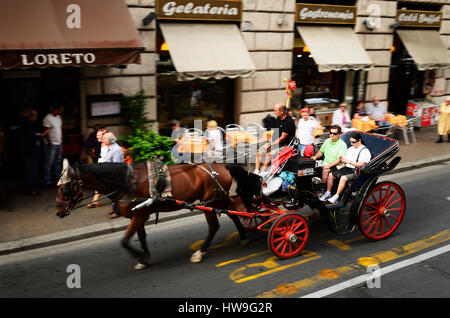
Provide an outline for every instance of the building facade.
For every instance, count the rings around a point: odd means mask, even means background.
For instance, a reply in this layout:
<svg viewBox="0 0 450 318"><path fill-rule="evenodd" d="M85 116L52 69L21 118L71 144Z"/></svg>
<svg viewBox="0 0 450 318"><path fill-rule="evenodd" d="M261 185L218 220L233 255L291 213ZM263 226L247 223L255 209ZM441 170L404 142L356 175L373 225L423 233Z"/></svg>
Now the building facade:
<svg viewBox="0 0 450 318"><path fill-rule="evenodd" d="M402 42L397 33L405 27L397 25L399 9L440 12L438 23L432 27L421 25L406 28L410 30L433 30L439 37L446 49L450 48L450 6L447 0L396 1L348 0L299 1L291 0L232 0L228 1L172 0L124 0L144 47L139 52L140 64L132 62L121 65L78 65L67 67L50 65L33 68L10 68L0 70L2 94L8 94L11 86L18 78L27 79L14 87L17 96L21 89L26 91L19 102L29 107L23 97L28 93L30 100L41 94L51 94L51 90L45 91L46 77L52 86L61 85L60 98L70 97L70 113L74 128L73 135L80 134L84 140L95 123L103 123L119 136L129 133L120 113L109 112L92 113L95 102L115 102L120 95L134 95L141 89L145 89L147 117L154 130L168 134L170 119L185 119L184 124L189 127L195 119L216 119L221 126L233 123L244 125L251 121L260 123L265 116L272 113L274 104L286 101L284 78L297 80L298 89L294 95L292 107L314 106L314 101L326 98L330 104L319 107L325 117L342 100L353 108L357 100L370 101L375 95L393 111L402 113L406 110L392 102L398 88L392 86L393 62L397 42ZM208 34L217 27L223 37L221 42L211 42L221 46L230 36L236 48L236 58L229 57L225 64L231 63L228 68L215 73L205 68L212 54L189 55L190 47L176 48L177 30L182 30L183 22L192 30L203 27L205 44L209 38ZM356 37L361 48L347 47L350 60L357 59L355 52L364 55L362 63L348 62L344 56L334 64L330 61L317 61L319 42L328 42L326 37L315 42L309 38L319 27L329 30L351 30L352 35L344 39ZM450 61L448 57L442 63L431 68L432 73L415 68L420 78L417 98L428 98L439 104L450 94ZM342 17L353 14L352 21L304 23L297 8L305 3L330 7L344 7ZM179 19L175 15L196 11L229 16L221 19L203 15ZM204 69L185 71L196 58L196 66ZM204 96L196 98L193 92L199 85ZM160 10L164 5L173 12L165 17ZM18 112L5 112L7 105L2 105L3 110L9 117L18 116ZM29 78L40 78L39 85L29 84ZM177 37L181 43L184 36L195 36L190 31ZM4 122L2 126L15 125L11 122ZM246 60L236 66L232 62ZM413 55L411 64L418 64ZM50 104L43 98L42 105ZM241 39L236 39L236 29Z"/></svg>

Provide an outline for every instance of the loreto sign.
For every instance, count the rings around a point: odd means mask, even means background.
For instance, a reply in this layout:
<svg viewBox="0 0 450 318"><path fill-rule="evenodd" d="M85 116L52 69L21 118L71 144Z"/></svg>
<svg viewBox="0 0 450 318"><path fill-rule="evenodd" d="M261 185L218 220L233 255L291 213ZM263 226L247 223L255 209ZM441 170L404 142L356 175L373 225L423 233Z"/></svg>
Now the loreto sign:
<svg viewBox="0 0 450 318"><path fill-rule="evenodd" d="M357 13L356 15L357 10L356 6L341 6L317 4L296 3L296 23L311 23L334 24L355 24Z"/></svg>
<svg viewBox="0 0 450 318"><path fill-rule="evenodd" d="M156 0L156 5L157 19L194 20L230 21L241 21L242 13L242 1L232 1L234 0L225 1L211 0L213 1L197 0Z"/></svg>
<svg viewBox="0 0 450 318"><path fill-rule="evenodd" d="M442 13L437 11L428 11L406 10L397 10L396 21L401 22L400 27L434 27L439 28L441 25Z"/></svg>

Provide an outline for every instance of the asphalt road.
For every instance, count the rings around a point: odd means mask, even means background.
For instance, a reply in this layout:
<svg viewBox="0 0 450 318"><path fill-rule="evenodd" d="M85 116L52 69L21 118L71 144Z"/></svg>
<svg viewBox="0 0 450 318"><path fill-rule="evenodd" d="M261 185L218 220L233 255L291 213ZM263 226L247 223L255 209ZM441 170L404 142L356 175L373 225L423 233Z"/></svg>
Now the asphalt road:
<svg viewBox="0 0 450 318"><path fill-rule="evenodd" d="M387 297L391 298L414 297L448 298L450 294L450 255L448 251L450 236L450 165L444 164L382 177L381 180L390 180L399 184L405 191L407 200L407 211L402 224L389 239L377 242L370 242L363 238L357 228L353 233L338 236L327 231L320 222L311 223L311 236L302 255L292 259L280 260L273 256L267 246L266 233L252 232L253 243L241 248L233 223L225 216L220 217L221 227L205 260L198 264L191 264L188 258L206 235L207 227L202 214L147 227L147 238L152 255L151 266L144 271L133 271L135 262L120 246L119 241L122 233L116 233L74 242L0 257L0 298L18 297L45 298L97 297L196 298L241 298L245 297L298 298L303 296L340 298L345 297ZM368 272L367 265L378 265ZM133 244L139 245L136 239Z"/></svg>

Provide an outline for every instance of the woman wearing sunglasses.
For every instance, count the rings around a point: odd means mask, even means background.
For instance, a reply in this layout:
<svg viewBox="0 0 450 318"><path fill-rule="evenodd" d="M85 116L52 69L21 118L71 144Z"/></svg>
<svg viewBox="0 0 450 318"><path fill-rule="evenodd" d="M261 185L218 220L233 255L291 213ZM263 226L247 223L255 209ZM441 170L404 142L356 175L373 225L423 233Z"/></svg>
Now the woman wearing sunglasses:
<svg viewBox="0 0 450 318"><path fill-rule="evenodd" d="M331 173L327 181L327 192L319 198L323 201L327 200L331 203L336 203L338 200L340 195L343 191L347 182L353 180L354 176L354 170L363 166L372 159L370 151L363 143L361 135L358 133L353 133L350 137L351 148L349 147L345 156L339 156L340 162L345 163L344 167ZM340 179L336 193L332 197L331 192L335 179Z"/></svg>

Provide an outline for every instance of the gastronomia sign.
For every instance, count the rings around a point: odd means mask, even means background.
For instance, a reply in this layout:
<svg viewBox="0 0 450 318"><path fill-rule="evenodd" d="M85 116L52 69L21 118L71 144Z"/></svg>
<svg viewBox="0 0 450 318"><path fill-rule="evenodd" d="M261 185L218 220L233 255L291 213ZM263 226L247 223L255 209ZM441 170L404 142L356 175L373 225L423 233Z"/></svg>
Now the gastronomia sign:
<svg viewBox="0 0 450 318"><path fill-rule="evenodd" d="M213 1L187 0L156 0L156 11L158 19L171 19L194 20L212 20L235 21L240 21L242 13L242 5L241 1L232 1L234 0L225 1L211 0Z"/></svg>
<svg viewBox="0 0 450 318"><path fill-rule="evenodd" d="M344 6L330 5L318 4L296 3L296 23L314 23L337 24L354 24L356 21L356 6Z"/></svg>

